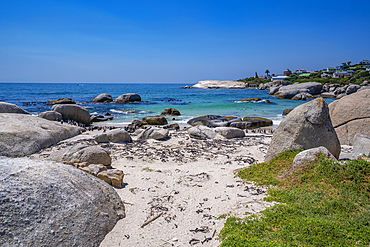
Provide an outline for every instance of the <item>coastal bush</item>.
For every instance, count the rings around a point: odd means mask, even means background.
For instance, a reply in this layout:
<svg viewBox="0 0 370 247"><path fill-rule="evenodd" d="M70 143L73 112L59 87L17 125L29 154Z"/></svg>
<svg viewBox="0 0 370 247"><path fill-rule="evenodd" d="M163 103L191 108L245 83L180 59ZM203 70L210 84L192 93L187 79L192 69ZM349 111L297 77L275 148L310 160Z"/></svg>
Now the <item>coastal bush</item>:
<svg viewBox="0 0 370 247"><path fill-rule="evenodd" d="M370 242L370 162L362 160L354 160L348 161L344 164L319 157L305 167L292 173L290 168L295 155L300 151L289 151L279 155L270 162L253 165L245 169L238 171L237 176L243 179L254 182L259 185L265 185L269 186L268 192L269 196L264 200L279 202L273 206L257 214L251 215L243 219L229 217L219 236L222 241L221 246L368 246Z"/></svg>

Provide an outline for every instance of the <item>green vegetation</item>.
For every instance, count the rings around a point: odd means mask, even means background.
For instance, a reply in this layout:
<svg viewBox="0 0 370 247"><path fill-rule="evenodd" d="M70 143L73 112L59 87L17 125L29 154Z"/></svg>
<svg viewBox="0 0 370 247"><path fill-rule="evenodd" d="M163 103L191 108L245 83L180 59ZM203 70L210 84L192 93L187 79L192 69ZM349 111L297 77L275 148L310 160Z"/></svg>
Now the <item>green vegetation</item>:
<svg viewBox="0 0 370 247"><path fill-rule="evenodd" d="M322 83L337 84L343 85L352 84L360 84L366 81L370 81L370 73L361 65L357 64L350 67L349 66L351 63L350 61L346 63L342 63L343 69L344 71L349 70L353 70L352 74L353 75L345 78L332 78L333 72L326 72L326 70L321 70L316 73L300 75L294 73L284 80L290 83L300 82L298 83L313 81ZM330 76L323 78L320 76L324 73L329 74Z"/></svg>
<svg viewBox="0 0 370 247"><path fill-rule="evenodd" d="M239 171L237 176L248 181L253 181L257 184L270 186L266 200L279 203L255 215L248 216L244 219L229 217L219 237L223 241L221 246L367 246L370 242L370 163L363 160L355 160L342 164L319 157L312 163L292 173L289 169L295 156L300 151L289 151L279 155L270 162L257 164Z"/></svg>
<svg viewBox="0 0 370 247"><path fill-rule="evenodd" d="M243 81L250 84L261 84L266 83L272 81L269 79L264 79L252 77L250 78L240 79L237 81Z"/></svg>

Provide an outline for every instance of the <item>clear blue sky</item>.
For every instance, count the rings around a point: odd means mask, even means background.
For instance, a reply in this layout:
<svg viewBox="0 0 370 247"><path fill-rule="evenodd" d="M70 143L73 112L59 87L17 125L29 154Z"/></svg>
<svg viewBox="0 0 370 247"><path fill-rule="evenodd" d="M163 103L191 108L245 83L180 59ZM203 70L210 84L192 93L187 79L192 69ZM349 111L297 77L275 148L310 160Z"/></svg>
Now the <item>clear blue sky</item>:
<svg viewBox="0 0 370 247"><path fill-rule="evenodd" d="M299 69L315 70L349 61L356 63L364 59L370 59L370 0L342 1L248 1L236 0L220 1L214 0L198 1L186 0L156 1L92 0L80 1L0 0L0 81L35 82L174 82L195 83L199 80L212 79L227 80L238 79L253 76L257 71L261 76L267 68L271 73L280 74L286 69L294 70Z"/></svg>

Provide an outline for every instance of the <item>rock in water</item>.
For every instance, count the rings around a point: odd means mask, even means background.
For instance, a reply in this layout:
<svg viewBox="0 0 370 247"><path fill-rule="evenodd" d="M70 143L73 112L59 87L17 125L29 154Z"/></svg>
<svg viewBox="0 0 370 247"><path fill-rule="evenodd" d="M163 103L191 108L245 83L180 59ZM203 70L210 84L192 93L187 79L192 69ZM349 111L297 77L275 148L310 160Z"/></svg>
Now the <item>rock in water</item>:
<svg viewBox="0 0 370 247"><path fill-rule="evenodd" d="M313 162L317 157L317 155L322 155L326 157L327 159L336 160L337 160L329 151L327 148L320 146L320 147L309 149L301 152L296 155L293 161L293 169L300 167L306 163Z"/></svg>
<svg viewBox="0 0 370 247"><path fill-rule="evenodd" d="M0 182L1 199L0 208L0 227L1 231L0 246L98 246L109 231L113 229L117 221L125 216L125 209L120 197L112 187L103 181L74 167L50 161L0 157L0 173L2 178Z"/></svg>
<svg viewBox="0 0 370 247"><path fill-rule="evenodd" d="M14 104L4 102L0 102L0 113L11 113L26 114L30 114L30 113L26 111Z"/></svg>
<svg viewBox="0 0 370 247"><path fill-rule="evenodd" d="M30 115L9 113L0 113L0 156L17 157L26 156L35 153L60 141L82 133L83 129L79 127L54 122L41 118Z"/></svg>
<svg viewBox="0 0 370 247"><path fill-rule="evenodd" d="M123 103L140 102L141 100L141 98L139 94L133 93L126 93L128 94L124 94L117 97L114 101L114 103Z"/></svg>
<svg viewBox="0 0 370 247"><path fill-rule="evenodd" d="M83 144L79 144L77 145L65 148L52 153L48 158L48 159L60 162L67 161L79 160L81 162L86 162L89 164L96 164L111 165L111 158L109 155L108 151L100 147L94 146L90 146Z"/></svg>
<svg viewBox="0 0 370 247"><path fill-rule="evenodd" d="M103 93L99 95L95 98L94 98L92 102L98 103L96 102L103 103L108 103L113 101L113 100L112 96L106 93Z"/></svg>
<svg viewBox="0 0 370 247"><path fill-rule="evenodd" d="M160 114L162 115L166 115L177 116L181 115L179 111L179 110L172 108L167 108Z"/></svg>
<svg viewBox="0 0 370 247"><path fill-rule="evenodd" d="M68 120L73 120L79 123L85 124L86 125L90 125L90 115L88 111L83 107L78 105L68 104L58 104L53 106L51 110L54 111L58 112L63 115L63 120L67 121Z"/></svg>
<svg viewBox="0 0 370 247"><path fill-rule="evenodd" d="M329 105L330 115L332 122L341 144L344 145L352 145L353 143L354 136L358 133L365 135L370 136L370 89L366 89L346 96L340 99L333 102Z"/></svg>
<svg viewBox="0 0 370 247"><path fill-rule="evenodd" d="M46 112L42 112L37 116L51 121L59 121L63 119L63 117L59 112L53 111L44 111Z"/></svg>
<svg viewBox="0 0 370 247"><path fill-rule="evenodd" d="M46 105L64 104L76 104L74 100L70 98L61 98L63 99L59 99L46 102Z"/></svg>
<svg viewBox="0 0 370 247"><path fill-rule="evenodd" d="M330 118L328 105L323 98L318 98L297 107L286 116L276 129L273 135L272 140L266 155L265 161L269 161L282 152L292 149L296 150L301 149L308 149L322 146L327 148L334 157L338 159L341 149L338 138L335 131Z"/></svg>

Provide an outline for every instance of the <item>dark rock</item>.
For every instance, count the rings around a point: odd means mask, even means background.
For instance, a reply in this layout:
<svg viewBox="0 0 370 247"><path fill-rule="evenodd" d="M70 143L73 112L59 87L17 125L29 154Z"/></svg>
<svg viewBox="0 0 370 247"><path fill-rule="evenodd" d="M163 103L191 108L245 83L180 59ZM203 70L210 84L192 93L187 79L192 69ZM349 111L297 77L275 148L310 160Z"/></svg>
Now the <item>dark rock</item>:
<svg viewBox="0 0 370 247"><path fill-rule="evenodd" d="M141 100L141 98L139 94L133 93L126 93L128 94L124 94L117 97L114 101L114 103L125 103L140 102Z"/></svg>
<svg viewBox="0 0 370 247"><path fill-rule="evenodd" d="M148 116L150 117L143 118L142 121L143 121L150 125L164 125L168 124L168 123L165 117L161 116Z"/></svg>
<svg viewBox="0 0 370 247"><path fill-rule="evenodd" d="M95 98L94 98L92 102L99 103L97 102L102 103L108 103L113 101L113 99L111 95L104 93L103 93L99 95Z"/></svg>
<svg viewBox="0 0 370 247"><path fill-rule="evenodd" d="M177 116L181 115L179 111L179 110L172 108L167 108L160 114L163 115Z"/></svg>
<svg viewBox="0 0 370 247"><path fill-rule="evenodd" d="M289 114L293 109L284 109L282 115L285 116Z"/></svg>
<svg viewBox="0 0 370 247"><path fill-rule="evenodd" d="M272 120L260 117L246 117L241 121L251 123L249 127L248 125L248 128L255 128L271 126L273 125L273 121Z"/></svg>
<svg viewBox="0 0 370 247"><path fill-rule="evenodd" d="M52 100L54 101L49 101L44 104L48 105L64 104L76 104L74 100L70 98L61 98L63 99Z"/></svg>

